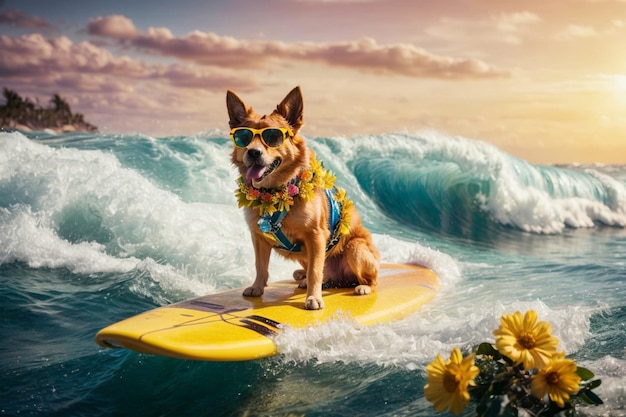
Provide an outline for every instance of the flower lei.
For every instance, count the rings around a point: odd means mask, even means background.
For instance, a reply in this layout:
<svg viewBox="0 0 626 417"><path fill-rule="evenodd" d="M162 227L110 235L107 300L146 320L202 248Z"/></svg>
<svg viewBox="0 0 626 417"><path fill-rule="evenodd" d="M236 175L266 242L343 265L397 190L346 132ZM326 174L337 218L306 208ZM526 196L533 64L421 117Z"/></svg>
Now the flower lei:
<svg viewBox="0 0 626 417"><path fill-rule="evenodd" d="M289 211L295 202L295 198L299 197L306 201L313 199L315 188L333 189L336 178L331 172L323 168L322 163L312 154L309 168L302 171L286 185L276 189L256 188L251 184L247 183L243 175L239 176L237 180L239 187L235 192L239 208L246 207L258 209L260 216L273 214L278 211ZM350 217L348 208L353 204L346 196L345 190L338 188L334 197L342 207L339 234L347 234L350 228Z"/></svg>

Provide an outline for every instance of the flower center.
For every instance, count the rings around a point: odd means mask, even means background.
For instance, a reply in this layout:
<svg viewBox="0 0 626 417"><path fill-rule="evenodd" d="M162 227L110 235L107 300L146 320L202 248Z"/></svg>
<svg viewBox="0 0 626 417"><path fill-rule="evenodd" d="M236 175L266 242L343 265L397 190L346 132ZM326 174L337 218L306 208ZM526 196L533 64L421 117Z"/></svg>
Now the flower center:
<svg viewBox="0 0 626 417"><path fill-rule="evenodd" d="M518 343L523 347L526 349L533 349L535 346L535 338L532 334L527 332L522 332L518 338Z"/></svg>
<svg viewBox="0 0 626 417"><path fill-rule="evenodd" d="M559 382L559 373L554 371L553 371L546 373L545 377L547 384L552 385L557 385Z"/></svg>
<svg viewBox="0 0 626 417"><path fill-rule="evenodd" d="M450 393L452 393L456 391L459 385L459 381L457 375L454 374L449 372L446 372L443 377L443 385L446 391Z"/></svg>

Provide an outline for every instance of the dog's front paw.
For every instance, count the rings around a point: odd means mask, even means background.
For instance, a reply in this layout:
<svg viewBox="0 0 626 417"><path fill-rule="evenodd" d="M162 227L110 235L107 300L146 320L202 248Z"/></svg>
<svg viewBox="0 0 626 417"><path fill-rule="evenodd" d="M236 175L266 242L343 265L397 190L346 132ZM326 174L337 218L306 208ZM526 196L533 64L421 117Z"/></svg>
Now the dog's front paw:
<svg viewBox="0 0 626 417"><path fill-rule="evenodd" d="M367 295L371 294L372 290L370 286L368 285L357 285L359 286L355 287L354 292L357 295Z"/></svg>
<svg viewBox="0 0 626 417"><path fill-rule="evenodd" d="M256 297L262 296L264 292L264 290L265 289L252 286L247 288L243 291L243 296Z"/></svg>
<svg viewBox="0 0 626 417"><path fill-rule="evenodd" d="M319 310L324 308L324 303L321 297L316 297L312 295L308 297L307 298L305 304L305 309L310 310Z"/></svg>

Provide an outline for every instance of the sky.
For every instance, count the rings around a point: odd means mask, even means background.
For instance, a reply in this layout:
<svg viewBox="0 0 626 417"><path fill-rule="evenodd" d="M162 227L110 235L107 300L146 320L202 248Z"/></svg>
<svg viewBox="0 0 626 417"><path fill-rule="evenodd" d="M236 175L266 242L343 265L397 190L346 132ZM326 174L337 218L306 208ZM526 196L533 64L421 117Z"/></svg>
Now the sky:
<svg viewBox="0 0 626 417"><path fill-rule="evenodd" d="M626 163L626 0L259 0L152 0L148 2L121 0L0 0L0 84L45 105L55 92L104 133L144 134L156 137L190 135L229 127L224 95L229 88L261 114L269 114L293 87L300 85L304 96L305 137L350 137L398 132L433 132L489 142L504 151L534 163Z"/></svg>

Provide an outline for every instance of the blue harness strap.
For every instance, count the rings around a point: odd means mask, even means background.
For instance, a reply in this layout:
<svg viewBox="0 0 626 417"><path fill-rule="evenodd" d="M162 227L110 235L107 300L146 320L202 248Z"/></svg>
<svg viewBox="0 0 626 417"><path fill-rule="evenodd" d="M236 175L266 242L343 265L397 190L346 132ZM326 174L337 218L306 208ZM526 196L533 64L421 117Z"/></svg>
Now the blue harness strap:
<svg viewBox="0 0 626 417"><path fill-rule="evenodd" d="M337 190L334 186L332 190L330 189L325 189L325 193L329 204L329 229L331 232L331 234L334 234L335 229L340 219L341 215L341 208L335 198L335 194Z"/></svg>
<svg viewBox="0 0 626 417"><path fill-rule="evenodd" d="M329 189L325 189L326 196L329 203L329 229L331 233L326 247L326 253L328 254L340 240L341 236L339 232L339 229L342 211L342 206L335 197L337 191L336 187L333 187L332 191Z"/></svg>
<svg viewBox="0 0 626 417"><path fill-rule="evenodd" d="M260 230L264 233L271 234L278 244L276 247L291 252L300 252L302 249L300 243L291 243L281 230L282 222L288 212L285 210L275 212L271 215L266 214L261 216L258 222ZM329 229L331 233L329 240L326 247L326 254L337 244L340 239L338 231L342 208L335 198L336 188L331 189L325 189L325 193L329 204Z"/></svg>
<svg viewBox="0 0 626 417"><path fill-rule="evenodd" d="M270 232L271 232L279 245L278 248L286 250L292 252L300 252L301 248L300 244L296 243L292 244L289 240L284 234L281 229L282 221L286 215L288 211L280 211L273 214L270 219L270 223L272 227Z"/></svg>

